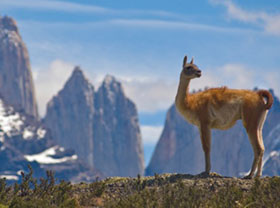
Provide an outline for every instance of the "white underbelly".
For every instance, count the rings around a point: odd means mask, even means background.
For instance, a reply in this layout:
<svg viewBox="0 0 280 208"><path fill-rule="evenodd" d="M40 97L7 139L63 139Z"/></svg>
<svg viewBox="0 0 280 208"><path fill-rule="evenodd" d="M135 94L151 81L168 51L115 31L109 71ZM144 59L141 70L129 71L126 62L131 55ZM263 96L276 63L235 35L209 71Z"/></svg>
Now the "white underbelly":
<svg viewBox="0 0 280 208"><path fill-rule="evenodd" d="M230 128L235 124L238 119L241 119L241 109L239 105L235 105L229 104L218 109L213 107L210 107L209 110L209 121L211 128L222 129L222 130Z"/></svg>
<svg viewBox="0 0 280 208"><path fill-rule="evenodd" d="M208 121L208 125L212 128L220 129L224 130L230 128L235 124L237 120L241 119L241 105L236 103L230 103L226 105L221 106L223 107L218 108L211 106L208 107L208 113L204 116L208 117L202 120ZM200 126L200 120L198 114L194 112L186 110L178 109L178 110L183 117L191 124L198 126Z"/></svg>

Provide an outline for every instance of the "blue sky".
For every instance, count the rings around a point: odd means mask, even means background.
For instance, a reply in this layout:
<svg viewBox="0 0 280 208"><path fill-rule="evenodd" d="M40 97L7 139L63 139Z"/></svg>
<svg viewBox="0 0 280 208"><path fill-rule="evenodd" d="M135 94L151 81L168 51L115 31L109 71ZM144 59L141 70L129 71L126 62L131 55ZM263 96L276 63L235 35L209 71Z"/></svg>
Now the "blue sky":
<svg viewBox="0 0 280 208"><path fill-rule="evenodd" d="M195 62L202 70L204 76L191 82L192 89L200 89L206 86L227 86L233 88L246 88L251 89L257 86L261 88L273 88L278 96L280 95L280 65L280 0L260 1L246 0L248 1L206 0L189 1L183 0L156 0L152 1L110 0L59 1L53 0L0 0L0 14L11 16L17 21L20 31L29 51L41 116L44 114L46 102L62 87L75 65L80 65L87 76L97 88L106 74L111 74L117 77L123 84L126 93L137 105L139 113L147 162L163 127L166 111L174 101L178 79L181 68L183 56L195 57Z"/></svg>

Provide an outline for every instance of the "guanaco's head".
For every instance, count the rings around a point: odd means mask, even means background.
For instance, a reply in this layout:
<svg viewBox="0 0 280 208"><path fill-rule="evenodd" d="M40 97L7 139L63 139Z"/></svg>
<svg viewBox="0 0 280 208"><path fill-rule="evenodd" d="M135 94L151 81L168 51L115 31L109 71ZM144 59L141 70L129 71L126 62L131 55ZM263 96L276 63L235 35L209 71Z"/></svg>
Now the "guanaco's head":
<svg viewBox="0 0 280 208"><path fill-rule="evenodd" d="M189 79L199 78L201 75L201 70L194 64L194 60L193 57L190 63L187 63L187 56L185 56L184 59L183 64L183 68L181 74L184 78Z"/></svg>

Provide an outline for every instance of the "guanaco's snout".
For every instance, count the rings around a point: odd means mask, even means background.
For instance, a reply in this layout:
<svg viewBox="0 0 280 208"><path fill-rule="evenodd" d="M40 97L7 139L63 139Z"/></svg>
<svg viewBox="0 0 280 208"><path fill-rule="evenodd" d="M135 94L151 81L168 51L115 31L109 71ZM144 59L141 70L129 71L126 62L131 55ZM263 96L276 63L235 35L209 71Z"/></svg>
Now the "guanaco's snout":
<svg viewBox="0 0 280 208"><path fill-rule="evenodd" d="M198 69L196 73L197 77L201 77L202 73L200 69Z"/></svg>

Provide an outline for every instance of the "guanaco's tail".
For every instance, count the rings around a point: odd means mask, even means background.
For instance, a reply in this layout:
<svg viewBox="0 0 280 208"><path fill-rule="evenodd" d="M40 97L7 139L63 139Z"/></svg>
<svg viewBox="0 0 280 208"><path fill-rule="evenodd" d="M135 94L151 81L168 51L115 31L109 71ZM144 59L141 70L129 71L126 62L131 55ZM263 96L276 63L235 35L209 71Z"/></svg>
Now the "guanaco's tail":
<svg viewBox="0 0 280 208"><path fill-rule="evenodd" d="M269 91L265 90L259 90L257 93L261 96L267 99L265 100L267 101L265 105L265 109L268 109L266 110L270 109L273 103L273 97L271 93Z"/></svg>

